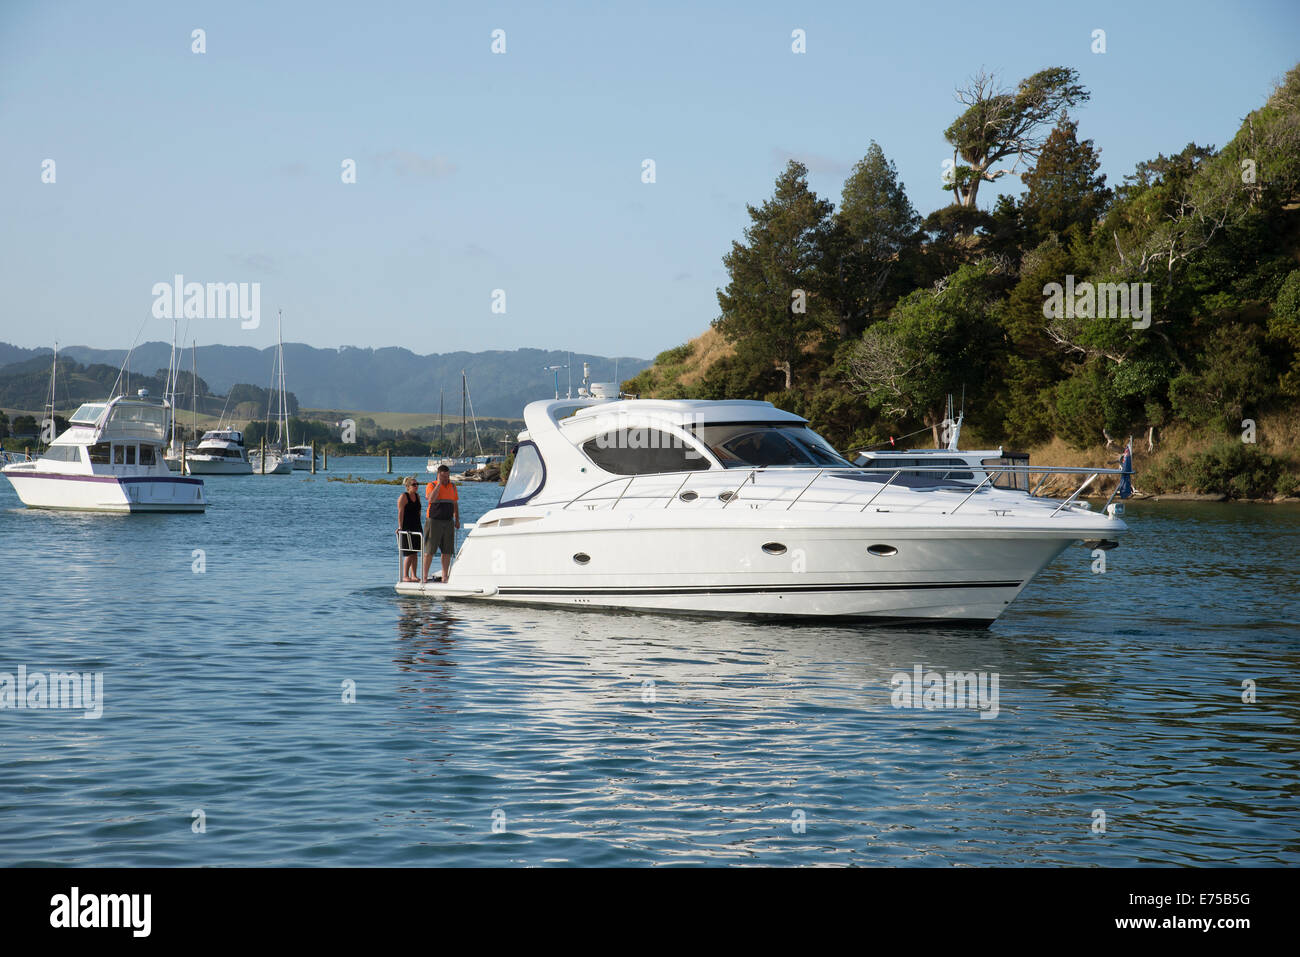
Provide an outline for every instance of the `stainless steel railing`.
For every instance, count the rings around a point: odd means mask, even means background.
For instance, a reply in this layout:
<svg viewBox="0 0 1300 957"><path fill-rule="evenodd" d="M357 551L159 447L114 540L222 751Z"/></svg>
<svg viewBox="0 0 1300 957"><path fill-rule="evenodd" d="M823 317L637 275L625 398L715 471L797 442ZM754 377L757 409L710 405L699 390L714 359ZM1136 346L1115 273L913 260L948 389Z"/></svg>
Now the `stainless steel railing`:
<svg viewBox="0 0 1300 957"><path fill-rule="evenodd" d="M422 531L406 531L400 529L396 531L397 545L398 571L397 582L403 582L403 569L402 565L405 551L413 549L416 553L417 571L421 568L419 564L422 560Z"/></svg>
<svg viewBox="0 0 1300 957"><path fill-rule="evenodd" d="M904 474L927 473L942 481L955 471L983 472L985 477L973 485L963 499L954 508L942 510L942 514L954 514L985 488L995 485L997 478L1003 475L1023 476L1024 481L1020 488L1029 489L1031 474L1042 476L1032 490L1018 493L1033 498L1042 497L1037 494L1052 475L1087 476L1072 493L1052 513L1052 517L1073 505L1082 493L1101 476L1118 476L1126 474L1122 469L1032 466L1028 465L984 466L958 470L951 466L909 466L903 467L754 467L732 488L728 482L717 494L724 510L740 499L746 486L757 487L759 476L769 473L781 475L812 473L811 477L791 500L787 501L779 496L750 498L746 502L756 508L783 506L786 511L792 509L821 479L859 475L888 477L858 511L865 511ZM629 494L639 479L643 485L654 479L661 484L676 477L677 473L655 473L622 477L608 480L574 497L563 504L564 509L584 506L593 510L613 498L610 511L625 501L648 502L653 506L661 500L665 509L678 500L691 479L704 479L716 487L716 479L722 474L715 470L693 470L686 473L671 493L654 492L644 496ZM964 488L970 483L949 478L947 488ZM1118 482L1102 509L1111 504L1118 490ZM1001 490L1015 495L1018 490L997 486ZM742 471L729 469L728 474Z"/></svg>

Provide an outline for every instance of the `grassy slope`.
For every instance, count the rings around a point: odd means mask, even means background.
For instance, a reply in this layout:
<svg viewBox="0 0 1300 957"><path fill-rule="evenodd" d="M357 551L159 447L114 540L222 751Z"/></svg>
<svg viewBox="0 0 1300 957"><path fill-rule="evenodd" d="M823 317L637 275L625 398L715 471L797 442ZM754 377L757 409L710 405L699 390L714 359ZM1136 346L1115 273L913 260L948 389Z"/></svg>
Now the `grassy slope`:
<svg viewBox="0 0 1300 957"><path fill-rule="evenodd" d="M672 396L699 383L710 367L719 360L734 353L734 348L715 330L711 328L682 346L662 353L649 368L625 384L625 388L632 389L645 398Z"/></svg>

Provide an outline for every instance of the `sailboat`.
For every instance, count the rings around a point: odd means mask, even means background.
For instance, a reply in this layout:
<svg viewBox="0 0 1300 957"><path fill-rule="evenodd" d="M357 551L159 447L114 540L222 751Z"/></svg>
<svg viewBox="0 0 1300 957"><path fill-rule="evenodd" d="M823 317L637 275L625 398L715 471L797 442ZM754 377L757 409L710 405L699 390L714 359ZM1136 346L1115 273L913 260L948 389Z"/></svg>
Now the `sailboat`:
<svg viewBox="0 0 1300 957"><path fill-rule="evenodd" d="M174 338L173 347L173 362L175 369L172 379L172 390L171 403L173 410L171 426L171 441L164 455L164 461L168 469L173 472L188 471L184 467L186 444L183 439L178 442L175 432L175 412L179 407L176 401L177 396L176 392L179 382L179 357L176 353ZM197 382L196 341L192 341L191 355L192 359L191 384L192 392L191 421L191 434L196 433L197 411Z"/></svg>
<svg viewBox="0 0 1300 957"><path fill-rule="evenodd" d="M472 411L472 403L469 398L466 373L462 369L462 439L458 455L454 457L430 457L426 464L427 471L434 474L441 465L446 465L452 474L460 474L486 461L478 434L477 423ZM469 419L473 419L476 441L480 455L476 457L468 454L467 430L467 404L469 411ZM442 401L440 392L440 438L442 435Z"/></svg>
<svg viewBox="0 0 1300 957"><path fill-rule="evenodd" d="M272 388L268 396L267 434L269 430L272 404L278 388L279 404L276 441L265 446L265 462L261 449L249 453L255 473L270 475L289 474L293 468L292 454L288 449L289 435L282 338L282 312L277 319L277 347L272 376Z"/></svg>
<svg viewBox="0 0 1300 957"><path fill-rule="evenodd" d="M170 441L163 455L164 462L170 471L177 472L181 471L181 443L177 441L175 416L179 370L179 360L177 350L177 322L173 319L173 338L169 362L167 382L164 392L164 397L173 411L170 424Z"/></svg>

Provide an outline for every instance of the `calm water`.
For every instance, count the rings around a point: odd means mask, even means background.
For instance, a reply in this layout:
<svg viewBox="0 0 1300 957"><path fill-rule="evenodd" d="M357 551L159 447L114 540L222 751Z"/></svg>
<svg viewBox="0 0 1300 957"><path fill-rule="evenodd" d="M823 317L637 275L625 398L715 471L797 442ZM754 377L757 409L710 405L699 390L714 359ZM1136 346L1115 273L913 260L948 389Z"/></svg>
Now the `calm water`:
<svg viewBox="0 0 1300 957"><path fill-rule="evenodd" d="M207 478L211 506L204 516L75 516L23 510L7 482L0 483L0 598L8 615L0 639L0 672L103 671L104 713L97 721L69 711L0 710L0 864L194 865L821 864L995 865L1279 864L1300 862L1297 735L1299 509L1289 506L1131 505L1131 535L1097 575L1084 548L1070 548L989 631L760 625L438 603L394 595L397 487L346 484L298 473L288 477ZM891 675L924 669L997 673L1000 712L990 721L971 710L894 709ZM463 490L466 519L496 503L496 486ZM382 460L333 460L329 475L382 473ZM1242 704L1243 680L1256 682L1256 703ZM205 571L194 573L194 549L204 550ZM345 682L355 682L355 703L343 703Z"/></svg>

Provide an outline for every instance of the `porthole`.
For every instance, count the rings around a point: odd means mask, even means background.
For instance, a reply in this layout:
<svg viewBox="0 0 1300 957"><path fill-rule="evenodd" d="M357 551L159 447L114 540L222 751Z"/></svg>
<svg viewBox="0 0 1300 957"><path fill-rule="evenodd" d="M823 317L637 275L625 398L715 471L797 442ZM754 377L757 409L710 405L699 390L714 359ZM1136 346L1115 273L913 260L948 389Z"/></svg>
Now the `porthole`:
<svg viewBox="0 0 1300 957"><path fill-rule="evenodd" d="M732 498L734 494L732 491L725 491L718 494L717 498L721 501L726 502Z"/></svg>
<svg viewBox="0 0 1300 957"><path fill-rule="evenodd" d="M763 545L762 549L765 553L778 556L784 554L787 550L786 546L777 542L770 542Z"/></svg>
<svg viewBox="0 0 1300 957"><path fill-rule="evenodd" d="M685 502L691 502L698 499L698 493L688 490L680 493L679 498Z"/></svg>
<svg viewBox="0 0 1300 957"><path fill-rule="evenodd" d="M573 557L574 562L580 565L585 565L590 562L591 558L587 553L578 552Z"/></svg>
<svg viewBox="0 0 1300 957"><path fill-rule="evenodd" d="M893 546L885 544L875 544L868 547L868 552L873 555L880 557L888 557L896 555L898 550Z"/></svg>

